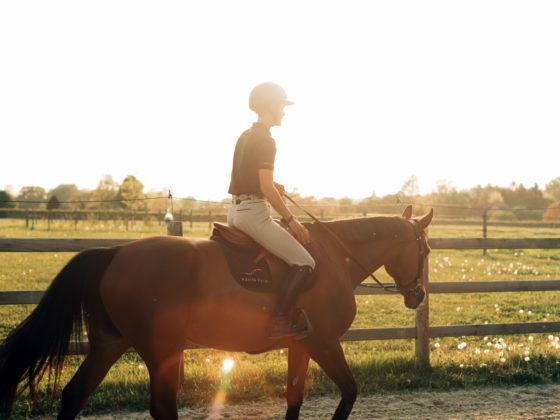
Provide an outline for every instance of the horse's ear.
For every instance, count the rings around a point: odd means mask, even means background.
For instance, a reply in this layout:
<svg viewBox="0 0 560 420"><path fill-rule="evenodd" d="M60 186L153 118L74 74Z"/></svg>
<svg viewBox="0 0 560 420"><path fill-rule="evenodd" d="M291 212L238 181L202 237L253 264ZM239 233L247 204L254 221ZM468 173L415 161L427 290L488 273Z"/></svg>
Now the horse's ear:
<svg viewBox="0 0 560 420"><path fill-rule="evenodd" d="M418 221L418 223L422 230L426 229L427 226L431 223L433 216L433 208L432 208L429 213L428 213L420 218Z"/></svg>
<svg viewBox="0 0 560 420"><path fill-rule="evenodd" d="M403 210L402 217L406 219L410 219L412 216L412 205L408 205L404 211Z"/></svg>

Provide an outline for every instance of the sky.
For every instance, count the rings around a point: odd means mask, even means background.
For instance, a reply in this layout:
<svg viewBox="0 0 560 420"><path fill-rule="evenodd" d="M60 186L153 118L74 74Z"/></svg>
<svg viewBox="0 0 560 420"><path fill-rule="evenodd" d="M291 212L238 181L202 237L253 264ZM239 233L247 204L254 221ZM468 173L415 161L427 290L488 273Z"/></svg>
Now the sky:
<svg viewBox="0 0 560 420"><path fill-rule="evenodd" d="M417 175L421 194L432 192L441 181L462 190L486 184L507 186L514 182L542 187L560 175L560 1L286 1L97 1L0 2L0 188L38 185L50 190L60 184L76 183L79 188L94 189L106 173L120 183L129 173L136 176L148 190L171 189L175 196L219 201L227 196L233 152L237 138L256 118L247 105L249 91L258 83L271 80L282 85L295 105L287 108L282 126L271 129L277 144L275 180L304 196L361 198L397 193L410 175Z"/></svg>

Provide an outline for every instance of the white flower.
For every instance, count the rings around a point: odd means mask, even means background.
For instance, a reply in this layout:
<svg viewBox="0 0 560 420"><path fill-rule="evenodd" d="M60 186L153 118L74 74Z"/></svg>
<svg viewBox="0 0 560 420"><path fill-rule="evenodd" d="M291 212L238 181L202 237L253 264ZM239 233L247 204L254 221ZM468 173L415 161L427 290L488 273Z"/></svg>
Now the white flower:
<svg viewBox="0 0 560 420"><path fill-rule="evenodd" d="M529 341L533 341L533 336L529 336L528 339Z"/></svg>
<svg viewBox="0 0 560 420"><path fill-rule="evenodd" d="M465 342L460 343L458 346L457 346L459 350L460 350L466 347L467 345L467 343Z"/></svg>
<svg viewBox="0 0 560 420"><path fill-rule="evenodd" d="M481 352L479 348L476 348L475 350L475 354L480 354Z"/></svg>
<svg viewBox="0 0 560 420"><path fill-rule="evenodd" d="M524 311L525 310L521 309L519 311L520 314L524 313Z"/></svg>
<svg viewBox="0 0 560 420"><path fill-rule="evenodd" d="M482 368L487 367L487 364L485 363L481 363L480 366Z"/></svg>
<svg viewBox="0 0 560 420"><path fill-rule="evenodd" d="M464 367L464 364L460 364L459 367L462 368Z"/></svg>
<svg viewBox="0 0 560 420"><path fill-rule="evenodd" d="M456 309L457 313L458 312L462 309L461 308L459 305Z"/></svg>
<svg viewBox="0 0 560 420"><path fill-rule="evenodd" d="M548 340L553 341L554 339L555 338L551 335L549 335L548 338Z"/></svg>
<svg viewBox="0 0 560 420"><path fill-rule="evenodd" d="M440 347L440 343L438 342L437 341L434 345L435 348L439 348Z"/></svg>
<svg viewBox="0 0 560 420"><path fill-rule="evenodd" d="M506 359L502 357L500 360L501 363L503 363L507 360Z"/></svg>
<svg viewBox="0 0 560 420"><path fill-rule="evenodd" d="M530 353L529 349L528 351L527 349L524 353L525 355L529 355Z"/></svg>
<svg viewBox="0 0 560 420"><path fill-rule="evenodd" d="M524 359L527 363L530 359L529 357L525 357Z"/></svg>
<svg viewBox="0 0 560 420"><path fill-rule="evenodd" d="M484 352L485 354L489 353L489 349L485 349Z"/></svg>

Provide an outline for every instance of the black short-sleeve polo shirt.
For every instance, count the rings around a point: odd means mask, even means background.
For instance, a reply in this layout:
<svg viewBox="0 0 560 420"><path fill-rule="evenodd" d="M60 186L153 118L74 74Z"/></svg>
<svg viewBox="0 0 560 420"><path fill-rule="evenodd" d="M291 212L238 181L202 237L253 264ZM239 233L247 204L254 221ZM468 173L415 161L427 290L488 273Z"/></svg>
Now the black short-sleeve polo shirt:
<svg viewBox="0 0 560 420"><path fill-rule="evenodd" d="M234 195L249 194L262 195L258 174L258 169L274 169L274 164L276 152L276 145L274 140L271 136L269 129L264 125L260 123L254 123L252 127L242 133L237 142L234 154L233 163L229 193Z"/></svg>

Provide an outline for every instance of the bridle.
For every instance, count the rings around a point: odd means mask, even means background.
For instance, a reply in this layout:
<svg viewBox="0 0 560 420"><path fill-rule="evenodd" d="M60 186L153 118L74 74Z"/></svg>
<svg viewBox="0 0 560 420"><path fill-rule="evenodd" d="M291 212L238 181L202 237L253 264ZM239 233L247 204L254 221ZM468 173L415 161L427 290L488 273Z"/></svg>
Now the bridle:
<svg viewBox="0 0 560 420"><path fill-rule="evenodd" d="M343 249L351 260L361 267L365 274L373 279L378 285L361 284L364 287L382 289L387 292L392 293L400 293L404 298L413 296L420 300L424 296L421 279L424 267L424 260L429 248L423 231L421 231L417 221L413 219L405 219L413 226L415 235L415 240L418 244L418 271L415 279L405 286L394 284L396 285L386 286L377 279L375 275L368 270L363 263L356 258L338 236L335 232L332 231L329 227L303 208L290 197L286 194L284 194L287 199L310 217L332 236Z"/></svg>

